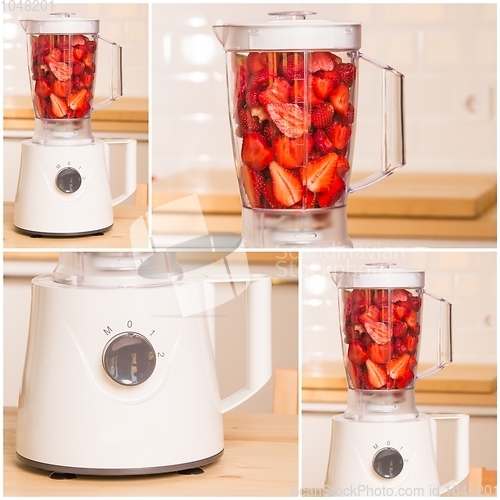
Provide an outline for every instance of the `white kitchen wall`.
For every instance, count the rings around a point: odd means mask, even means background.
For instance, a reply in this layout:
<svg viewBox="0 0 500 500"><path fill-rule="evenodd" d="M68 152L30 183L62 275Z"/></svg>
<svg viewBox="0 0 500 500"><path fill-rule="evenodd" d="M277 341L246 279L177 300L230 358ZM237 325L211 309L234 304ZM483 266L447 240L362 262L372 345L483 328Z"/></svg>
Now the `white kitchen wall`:
<svg viewBox="0 0 500 500"><path fill-rule="evenodd" d="M425 271L425 288L452 303L453 362L495 364L497 348L497 323L496 319L497 287L496 275L497 265L497 256L495 251L407 251L389 249L351 252L306 252L301 255L302 339L302 362L313 360L342 360L338 313L337 290L328 273L333 270L355 271L368 262L389 262L406 269L417 269ZM423 334L420 353L420 361L435 362L436 344L436 308L427 296L424 301L422 330Z"/></svg>
<svg viewBox="0 0 500 500"><path fill-rule="evenodd" d="M320 19L356 21L362 23L362 51L396 68L405 74L406 87L407 165L403 172L496 172L496 4L456 3L439 4L423 3L358 4L318 3L311 4L267 3L204 3L152 4L152 11L153 171L158 178L190 168L215 168L232 169L233 165L227 108L227 94L225 76L225 54L212 32L213 24L249 20L266 21L268 12L306 8L317 13L314 17ZM355 156L355 170L370 171L379 169L380 147L380 129L379 77L365 64L361 66Z"/></svg>
<svg viewBox="0 0 500 500"><path fill-rule="evenodd" d="M26 34L19 23L20 19L48 17L50 12L71 12L80 17L100 19L100 35L109 40L115 41L123 47L123 88L124 96L133 97L148 97L148 4L121 3L65 3L47 2L48 7L46 11L32 12L15 8L15 2L5 2L3 13L4 95L30 95L27 65ZM109 67L108 52L105 42L99 45L95 96L108 96Z"/></svg>

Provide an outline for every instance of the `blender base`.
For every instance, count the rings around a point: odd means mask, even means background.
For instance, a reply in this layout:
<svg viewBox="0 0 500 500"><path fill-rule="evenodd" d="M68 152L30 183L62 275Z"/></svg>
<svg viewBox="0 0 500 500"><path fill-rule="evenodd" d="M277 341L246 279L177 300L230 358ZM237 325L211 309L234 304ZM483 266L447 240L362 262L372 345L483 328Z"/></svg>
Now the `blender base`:
<svg viewBox="0 0 500 500"><path fill-rule="evenodd" d="M127 469L123 468L94 468L89 468L65 466L43 463L31 460L24 457L17 453L18 458L22 464L35 468L52 472L67 474L103 476L132 476L157 474L182 471L207 465L219 459L224 454L224 448L220 452L213 456L187 463L152 467L136 468Z"/></svg>
<svg viewBox="0 0 500 500"><path fill-rule="evenodd" d="M274 210L242 208L242 229L243 241L246 248L255 247L345 247L350 248L354 246L347 233L347 218L346 205L329 209L287 210Z"/></svg>
<svg viewBox="0 0 500 500"><path fill-rule="evenodd" d="M62 233L42 232L25 229L15 226L16 230L22 234L35 238L47 237L58 238L74 237L89 236L101 236L113 226L113 224L101 229L72 233Z"/></svg>

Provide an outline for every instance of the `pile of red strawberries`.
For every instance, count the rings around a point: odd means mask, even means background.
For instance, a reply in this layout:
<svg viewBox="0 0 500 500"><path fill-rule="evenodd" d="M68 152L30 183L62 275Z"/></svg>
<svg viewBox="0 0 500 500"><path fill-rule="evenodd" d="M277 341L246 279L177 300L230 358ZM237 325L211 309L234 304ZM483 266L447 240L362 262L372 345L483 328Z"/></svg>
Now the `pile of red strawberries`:
<svg viewBox="0 0 500 500"><path fill-rule="evenodd" d="M343 291L345 307L344 314L344 342L348 345L346 365L350 388L358 389L381 390L403 389L411 385L418 357L417 350L420 332L419 313L421 306L421 298L404 289L355 289L351 291Z"/></svg>
<svg viewBox="0 0 500 500"><path fill-rule="evenodd" d="M350 167L347 158L352 125L354 121L353 88L356 77L356 67L350 62L344 63L338 55L328 52L251 52L247 55L235 54L233 60L235 87L234 115L236 134L242 140L239 144L241 155L240 178L247 197L245 205L255 208L289 209L331 208L343 196L346 187L345 177Z"/></svg>
<svg viewBox="0 0 500 500"><path fill-rule="evenodd" d="M95 72L96 41L81 34L69 35L58 35L43 34L31 37L32 74L34 97L34 104L37 117L48 119L79 119L85 117L91 110Z"/></svg>

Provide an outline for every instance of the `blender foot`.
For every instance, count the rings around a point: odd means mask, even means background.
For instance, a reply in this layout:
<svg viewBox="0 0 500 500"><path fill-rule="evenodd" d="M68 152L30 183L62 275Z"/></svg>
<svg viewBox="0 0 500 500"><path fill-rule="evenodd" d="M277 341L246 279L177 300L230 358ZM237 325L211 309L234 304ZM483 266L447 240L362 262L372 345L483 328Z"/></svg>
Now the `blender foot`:
<svg viewBox="0 0 500 500"><path fill-rule="evenodd" d="M52 472L49 476L50 479L59 480L66 480L73 479L77 478L77 474L72 473L71 473Z"/></svg>
<svg viewBox="0 0 500 500"><path fill-rule="evenodd" d="M197 475L205 473L203 469L199 467L194 467L196 468L193 468L177 471L178 474L187 475Z"/></svg>

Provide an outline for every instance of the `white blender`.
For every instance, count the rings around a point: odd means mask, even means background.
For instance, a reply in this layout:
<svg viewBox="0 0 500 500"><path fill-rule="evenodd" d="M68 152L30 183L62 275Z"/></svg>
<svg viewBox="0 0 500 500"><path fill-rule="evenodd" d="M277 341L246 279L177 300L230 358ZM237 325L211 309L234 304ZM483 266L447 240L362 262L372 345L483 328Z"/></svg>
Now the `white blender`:
<svg viewBox="0 0 500 500"><path fill-rule="evenodd" d="M91 112L112 102L122 95L121 46L99 37L99 20L79 18L69 13L56 13L49 18L20 20L27 34L29 75L35 116L35 132L33 138L22 142L21 163L14 212L14 224L21 232L36 236L77 236L104 232L113 225L113 206L123 201L136 190L136 140L115 140L105 141L94 138L91 129ZM111 77L109 98L97 105L93 104L99 38L111 45ZM121 194L112 199L109 175L110 144L124 144L125 154Z"/></svg>
<svg viewBox="0 0 500 500"><path fill-rule="evenodd" d="M246 247L352 247L347 231L347 195L381 180L405 164L404 108L403 75L393 68L361 54L361 24L308 19L314 12L271 12L272 20L265 22L244 22L215 25L213 29L225 51L229 110L234 161L242 200L242 235ZM382 106L381 171L354 183L350 182L357 110L358 63L361 58L382 70Z"/></svg>
<svg viewBox="0 0 500 500"><path fill-rule="evenodd" d="M19 398L16 451L22 463L51 472L90 475L139 475L186 470L213 462L223 454L224 442L222 414L248 399L265 385L272 373L271 342L271 278L265 275L209 276L184 275L174 253L95 252L91 253L61 253L53 275L39 276L33 280L30 326L23 380ZM215 367L215 324L213 307L231 300L243 292L247 305L247 323L236 334L247 335L246 370L246 385L221 401Z"/></svg>
<svg viewBox="0 0 500 500"><path fill-rule="evenodd" d="M325 486L332 496L406 496L412 491L411 496L436 496L447 492L466 478L469 472L469 416L458 414L422 414L416 409L414 382L439 370L452 361L451 338L451 303L425 290L425 275L423 271L399 269L387 264L374 264L353 272L332 272L331 276L339 291L339 311L342 346L348 385L348 405L345 414L333 416L330 454ZM438 326L437 365L417 375L422 303L424 295L437 300ZM446 451L446 457L437 453L438 422L447 419L454 425L454 443ZM453 477L440 482L437 462L444 459L455 465Z"/></svg>

